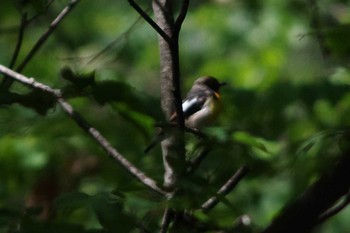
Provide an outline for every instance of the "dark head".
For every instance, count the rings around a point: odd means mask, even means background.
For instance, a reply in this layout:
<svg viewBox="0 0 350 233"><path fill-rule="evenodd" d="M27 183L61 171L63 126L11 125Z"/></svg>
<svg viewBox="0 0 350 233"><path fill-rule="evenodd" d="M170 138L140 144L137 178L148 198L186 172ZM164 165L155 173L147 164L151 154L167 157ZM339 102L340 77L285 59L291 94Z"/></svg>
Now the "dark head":
<svg viewBox="0 0 350 233"><path fill-rule="evenodd" d="M207 86L216 92L218 92L221 86L226 85L226 83L225 82L221 82L221 83L215 78L211 76L205 76L197 79L194 83L194 85L205 85Z"/></svg>

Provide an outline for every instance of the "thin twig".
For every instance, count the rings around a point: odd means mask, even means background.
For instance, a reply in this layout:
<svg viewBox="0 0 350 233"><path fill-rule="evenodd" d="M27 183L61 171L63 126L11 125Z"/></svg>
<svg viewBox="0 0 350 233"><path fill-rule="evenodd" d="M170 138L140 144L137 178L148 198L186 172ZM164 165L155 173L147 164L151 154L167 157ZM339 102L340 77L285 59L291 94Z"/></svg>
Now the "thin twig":
<svg viewBox="0 0 350 233"><path fill-rule="evenodd" d="M173 211L171 209L167 208L166 208L163 215L162 222L161 226L160 233L166 233L168 231L170 223L171 223L173 216Z"/></svg>
<svg viewBox="0 0 350 233"><path fill-rule="evenodd" d="M178 33L179 32L181 28L183 22L187 14L189 5L189 0L183 0L182 3L181 7L180 12L175 22L175 26Z"/></svg>
<svg viewBox="0 0 350 233"><path fill-rule="evenodd" d="M80 0L71 0L71 1L59 14L52 22L48 28L41 36L27 55L22 62L16 69L17 72L21 72L32 58L42 46L46 41L48 38L57 27L63 19L67 16Z"/></svg>
<svg viewBox="0 0 350 233"><path fill-rule="evenodd" d="M138 179L142 183L146 186L160 194L164 195L167 193L157 186L156 182L141 171L137 168L115 149L111 145L107 140L98 130L94 128L77 112L73 108L67 101L63 98L60 90L51 88L51 87L36 81L32 78L29 78L6 67L0 64L0 72L10 77L19 82L32 88L40 90L50 94L55 97L57 101L63 110L86 132L112 157L129 173Z"/></svg>
<svg viewBox="0 0 350 233"><path fill-rule="evenodd" d="M21 22L19 27L17 40L14 52L12 56L11 63L10 61L9 68L13 69L12 68L14 67L18 57L20 50L22 46L24 31L26 27L27 23L27 13L24 13L21 18ZM0 90L4 90L6 91L13 81L12 79L6 76L5 76L3 80L0 85Z"/></svg>
<svg viewBox="0 0 350 233"><path fill-rule="evenodd" d="M170 44L171 43L171 39L168 34L166 34L164 30L160 28L158 24L152 19L150 17L145 11L143 11L141 7L133 0L128 0L129 4L144 18L147 23L151 25L153 29L155 29L160 36L166 41Z"/></svg>
<svg viewBox="0 0 350 233"><path fill-rule="evenodd" d="M27 23L31 23L33 21L41 15L47 11L47 10L50 6L55 0L50 0L40 11L29 19L28 19Z"/></svg>
<svg viewBox="0 0 350 233"><path fill-rule="evenodd" d="M125 31L115 39L108 44L101 50L95 54L90 58L89 59L86 64L89 65L92 63L104 54L108 53L106 52L111 52L114 47L120 43L121 43L122 39L124 39L128 37L128 36L140 21L141 18L142 20L142 17L138 17L126 31Z"/></svg>
<svg viewBox="0 0 350 233"><path fill-rule="evenodd" d="M229 179L219 190L216 195L212 197L203 204L202 204L201 208L204 212L208 212L209 211L219 203L219 199L218 196L224 196L231 192L233 188L237 185L242 178L248 173L249 169L247 166L241 166L238 171L232 176Z"/></svg>
<svg viewBox="0 0 350 233"><path fill-rule="evenodd" d="M32 48L24 59L19 65L16 69L17 72L21 72L29 62L42 46L46 41L59 24L68 14L80 0L71 0L71 1L60 13L51 23L47 30L40 37ZM14 81L11 79L7 81L6 77L1 86L2 89L8 89Z"/></svg>
<svg viewBox="0 0 350 233"><path fill-rule="evenodd" d="M333 216L337 214L345 208L350 202L350 191L344 198L342 202L336 206L326 211L319 217L318 222L321 223L325 221Z"/></svg>
<svg viewBox="0 0 350 233"><path fill-rule="evenodd" d="M15 48L11 61L9 65L10 68L13 68L17 60L19 53L20 50L22 45L24 32L25 28L27 24L27 13L25 12L21 17L21 22L19 28L17 40Z"/></svg>

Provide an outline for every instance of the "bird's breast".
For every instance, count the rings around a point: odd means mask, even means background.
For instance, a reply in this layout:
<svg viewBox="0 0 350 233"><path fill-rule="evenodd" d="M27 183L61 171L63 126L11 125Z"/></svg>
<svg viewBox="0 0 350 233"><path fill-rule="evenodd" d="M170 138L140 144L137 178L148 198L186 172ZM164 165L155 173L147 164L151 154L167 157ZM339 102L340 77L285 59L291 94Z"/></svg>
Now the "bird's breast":
<svg viewBox="0 0 350 233"><path fill-rule="evenodd" d="M215 94L207 98L201 109L193 114L186 120L186 124L188 127L200 129L209 126L216 120L218 116L221 111L221 106L220 95L216 96L217 92Z"/></svg>

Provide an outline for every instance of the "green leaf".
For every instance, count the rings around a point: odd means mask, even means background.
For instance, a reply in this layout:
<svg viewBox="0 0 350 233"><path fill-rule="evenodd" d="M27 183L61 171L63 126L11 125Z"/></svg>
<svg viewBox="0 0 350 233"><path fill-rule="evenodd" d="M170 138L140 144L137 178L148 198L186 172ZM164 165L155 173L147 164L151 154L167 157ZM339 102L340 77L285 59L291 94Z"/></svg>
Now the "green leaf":
<svg viewBox="0 0 350 233"><path fill-rule="evenodd" d="M76 89L80 90L92 85L95 83L95 72L91 72L84 74L78 74L73 72L71 68L67 67L65 67L61 69L61 74L62 78L70 82Z"/></svg>
<svg viewBox="0 0 350 233"><path fill-rule="evenodd" d="M234 141L247 146L250 147L259 149L265 152L269 152L268 151L264 144L260 142L259 141L256 137L255 137L245 132L239 131L233 133L232 138Z"/></svg>
<svg viewBox="0 0 350 233"><path fill-rule="evenodd" d="M97 83L93 86L92 93L93 97L95 98L97 102L103 105L107 103L114 103L123 104L133 111L141 113L145 115L148 115L159 119L161 114L160 109L156 112L154 106L158 106L160 104L156 100L145 94L139 92L135 89L129 85L123 82L115 81L105 81Z"/></svg>

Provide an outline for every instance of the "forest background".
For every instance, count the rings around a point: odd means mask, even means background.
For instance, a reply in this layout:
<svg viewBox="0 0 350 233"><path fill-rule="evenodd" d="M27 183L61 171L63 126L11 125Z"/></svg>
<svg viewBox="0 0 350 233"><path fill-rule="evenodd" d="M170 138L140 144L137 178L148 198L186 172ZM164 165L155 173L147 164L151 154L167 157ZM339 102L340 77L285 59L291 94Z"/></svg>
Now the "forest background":
<svg viewBox="0 0 350 233"><path fill-rule="evenodd" d="M217 123L204 131L210 138L211 150L185 185L190 194L177 200L176 205L189 209L207 200L239 169L250 168L237 186L225 196L219 196L220 203L208 212L194 211L193 216L206 224L230 231L233 223L248 216L251 222L244 226L245 232L259 232L269 226L275 217L329 171L333 170L342 153L348 149L347 128L350 122L349 65L350 39L350 17L349 0L300 0L278 1L202 0L190 2L187 15L181 28L179 46L182 95L189 89L196 78L205 75L211 75L229 84L222 89L223 111ZM164 122L160 101L160 71L158 34L130 5L130 1L92 0L78 1L2 0L0 4L0 63L53 88L62 90L65 98L83 118L102 133L114 147L132 163L161 185L164 169L159 145L146 156L143 151L154 135L154 123ZM158 232L164 209L170 203L156 195L121 167L58 106L52 98L38 90L26 87L21 82L14 82L9 89L0 89L0 231L47 232L103 232L113 229L122 232ZM341 208L332 216L326 216L313 232L330 233L350 232L348 209ZM201 139L186 133L186 149L189 157L197 155ZM59 13L74 2L68 13L44 40L40 40ZM139 1L140 7L153 17L151 1ZM45 209L26 208L39 202ZM349 194L344 194L343 207L349 202ZM36 43L39 49L29 57ZM342 206L342 197L337 200Z"/></svg>

